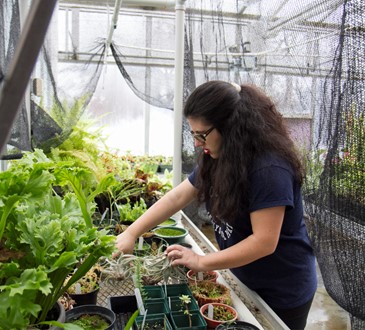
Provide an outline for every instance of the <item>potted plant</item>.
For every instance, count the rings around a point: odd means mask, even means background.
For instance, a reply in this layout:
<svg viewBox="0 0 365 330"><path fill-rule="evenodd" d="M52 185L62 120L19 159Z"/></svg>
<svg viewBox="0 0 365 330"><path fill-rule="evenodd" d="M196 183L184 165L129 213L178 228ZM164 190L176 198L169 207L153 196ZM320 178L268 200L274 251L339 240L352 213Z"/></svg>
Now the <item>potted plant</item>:
<svg viewBox="0 0 365 330"><path fill-rule="evenodd" d="M220 324L234 321L238 318L238 314L236 310L231 306L226 304L218 303L209 303L200 307L200 311L202 315L207 323L208 327L215 328Z"/></svg>
<svg viewBox="0 0 365 330"><path fill-rule="evenodd" d="M115 329L124 329L129 330L128 325L132 326L136 317L139 315L139 311L137 307L137 301L135 295L127 295L123 296L112 296L108 297L108 307L115 313L116 317L115 325Z"/></svg>
<svg viewBox="0 0 365 330"><path fill-rule="evenodd" d="M168 219L159 224L157 227L163 227L170 226L168 227L175 226L177 225L177 221L175 219L171 218Z"/></svg>
<svg viewBox="0 0 365 330"><path fill-rule="evenodd" d="M128 199L126 204L117 204L117 208L119 213L120 218L119 221L122 224L129 225L135 221L137 219L147 210L147 206L143 198L140 198L140 200L133 203L131 203Z"/></svg>
<svg viewBox="0 0 365 330"><path fill-rule="evenodd" d="M171 315L172 323L175 329L202 329L200 330L206 329L207 324L201 314L195 309L190 308L194 306L191 302L195 299L191 295L187 294L179 294L179 298L182 309L178 311L171 311Z"/></svg>
<svg viewBox="0 0 365 330"><path fill-rule="evenodd" d="M193 295L198 302L200 307L208 303L224 303L230 305L232 302L229 288L222 284L217 282L203 281L193 284L189 284Z"/></svg>
<svg viewBox="0 0 365 330"><path fill-rule="evenodd" d="M173 328L170 323L166 315L166 314L161 313L159 314L148 314L145 316L141 315L137 317L135 323L138 330L172 330Z"/></svg>
<svg viewBox="0 0 365 330"><path fill-rule="evenodd" d="M66 324L69 323L80 326L84 330L110 330L114 329L116 317L114 312L108 308L102 306L96 305L83 305L71 309L66 312Z"/></svg>
<svg viewBox="0 0 365 330"><path fill-rule="evenodd" d="M184 311L178 311L176 312L171 312L171 316L172 324L174 329L185 330L193 329L198 330L206 330L207 328L207 324L203 317L202 316L199 311L191 311L189 312L190 316L188 318Z"/></svg>
<svg viewBox="0 0 365 330"><path fill-rule="evenodd" d="M66 292L73 301L76 306L93 304L97 304L97 298L100 287L99 287L101 267L98 263L92 267L85 275L76 282L69 287ZM70 274L65 281L65 286L70 278L71 278L72 274Z"/></svg>
<svg viewBox="0 0 365 330"><path fill-rule="evenodd" d="M21 329L42 324L56 324L46 319L48 314L71 285L77 281L103 256L109 256L114 251L115 237L108 235L105 230L98 230L92 224L91 215L95 206L92 201L94 195L98 193L98 189L91 191L82 181L88 174L84 168L80 168L69 162L56 163L47 158L41 150L30 153L26 153L23 158L13 163L8 170L0 173L0 246L2 259L0 265L0 329ZM54 186L63 187L62 194L55 194ZM65 286L64 280L72 273L73 274Z"/></svg>
<svg viewBox="0 0 365 330"><path fill-rule="evenodd" d="M183 311L187 309L190 311L198 311L199 307L197 302L193 296L189 294L184 295L168 297L167 298L167 299L171 312L179 311ZM183 299L186 299L182 297L187 297L190 299L185 300Z"/></svg>
<svg viewBox="0 0 365 330"><path fill-rule="evenodd" d="M167 227L162 227L154 229L154 234L158 237L165 239L169 244L174 244L183 241L183 240L188 234L188 233L187 229L175 226L165 226Z"/></svg>
<svg viewBox="0 0 365 330"><path fill-rule="evenodd" d="M187 275L188 281L191 283L195 283L201 281L207 281L216 282L219 275L220 274L216 271L210 271L196 272L192 270L189 270L186 275Z"/></svg>

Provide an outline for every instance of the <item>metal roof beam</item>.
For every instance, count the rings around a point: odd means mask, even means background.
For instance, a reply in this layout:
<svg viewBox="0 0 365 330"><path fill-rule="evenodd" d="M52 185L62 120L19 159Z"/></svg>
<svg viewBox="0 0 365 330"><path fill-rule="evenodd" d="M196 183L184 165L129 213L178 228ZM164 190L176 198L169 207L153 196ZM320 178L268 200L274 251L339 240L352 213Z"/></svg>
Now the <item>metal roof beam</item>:
<svg viewBox="0 0 365 330"><path fill-rule="evenodd" d="M334 10L343 4L344 0L336 0L332 1L324 0L318 0L305 7L300 11L291 16L286 18L280 19L274 23L271 23L271 26L269 26L268 31L269 34L275 33L279 28L288 27L293 25L297 23L300 23L311 17L314 17L325 12Z"/></svg>

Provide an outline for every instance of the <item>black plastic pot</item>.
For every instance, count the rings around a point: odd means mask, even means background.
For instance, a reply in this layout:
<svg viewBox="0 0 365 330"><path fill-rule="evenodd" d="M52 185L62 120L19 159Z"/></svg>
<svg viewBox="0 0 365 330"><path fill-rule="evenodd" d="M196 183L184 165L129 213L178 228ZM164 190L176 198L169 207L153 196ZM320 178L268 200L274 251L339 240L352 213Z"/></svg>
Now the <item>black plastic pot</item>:
<svg viewBox="0 0 365 330"><path fill-rule="evenodd" d="M96 305L84 305L76 307L75 307L67 311L66 312L66 323L72 321L76 320L81 317L81 316L86 314L97 315L102 316L109 324L109 326L104 330L113 330L116 318L116 316L114 312L110 309L102 306Z"/></svg>
<svg viewBox="0 0 365 330"><path fill-rule="evenodd" d="M247 322L241 321L237 321L230 323L226 323L218 325L215 329L216 330L259 330L259 328L252 324Z"/></svg>
<svg viewBox="0 0 365 330"><path fill-rule="evenodd" d="M115 329L124 329L128 321L133 314L137 309L137 304L136 297L131 295L127 295L125 296L114 296L108 297L108 306L116 315ZM136 329L135 325L131 328Z"/></svg>
<svg viewBox="0 0 365 330"><path fill-rule="evenodd" d="M98 288L93 291L87 293L77 294L69 294L71 298L75 301L75 307L83 305L96 305L97 301L97 297L99 290L99 288Z"/></svg>
<svg viewBox="0 0 365 330"><path fill-rule="evenodd" d="M63 305L58 301L57 302L47 315L47 320L56 320L61 323L64 323L66 318L65 314L65 310ZM48 329L53 330L60 330L62 329L56 326L52 326Z"/></svg>

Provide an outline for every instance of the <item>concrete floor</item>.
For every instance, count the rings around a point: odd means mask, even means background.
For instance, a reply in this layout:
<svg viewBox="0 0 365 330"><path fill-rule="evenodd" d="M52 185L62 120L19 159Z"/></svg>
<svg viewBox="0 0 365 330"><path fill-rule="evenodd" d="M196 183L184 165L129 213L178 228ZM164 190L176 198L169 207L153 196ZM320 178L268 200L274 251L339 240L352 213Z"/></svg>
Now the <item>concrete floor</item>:
<svg viewBox="0 0 365 330"><path fill-rule="evenodd" d="M307 323L306 330L350 330L351 326L349 314L338 305L328 294L324 286L321 276L320 271L317 266L318 282L318 286L312 306L309 314Z"/></svg>
<svg viewBox="0 0 365 330"><path fill-rule="evenodd" d="M318 281L318 288L308 317L306 330L350 330L351 328L350 319L348 313L341 308L328 294L324 286L319 269L317 267ZM213 230L211 224L204 224L200 226L201 230L215 246L215 239Z"/></svg>

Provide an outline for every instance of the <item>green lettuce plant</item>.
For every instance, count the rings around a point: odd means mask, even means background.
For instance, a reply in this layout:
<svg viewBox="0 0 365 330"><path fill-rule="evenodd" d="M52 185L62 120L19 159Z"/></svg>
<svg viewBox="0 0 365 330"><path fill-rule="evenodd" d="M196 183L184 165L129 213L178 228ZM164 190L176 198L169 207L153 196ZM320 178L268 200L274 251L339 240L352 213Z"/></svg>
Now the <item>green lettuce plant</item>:
<svg viewBox="0 0 365 330"><path fill-rule="evenodd" d="M85 169L80 169L67 162L55 163L48 159L39 149L32 153L28 153L20 160L11 165L8 171L0 173L0 329L24 329L35 327L45 321L48 313L67 289L84 275L102 256L110 257L114 249L115 237L107 234L106 230L99 230L91 224L91 214L94 210L93 196L101 190L108 179L93 191L88 190ZM61 194L56 194L53 188L57 185L63 187ZM72 274L71 278L65 285L65 278Z"/></svg>

